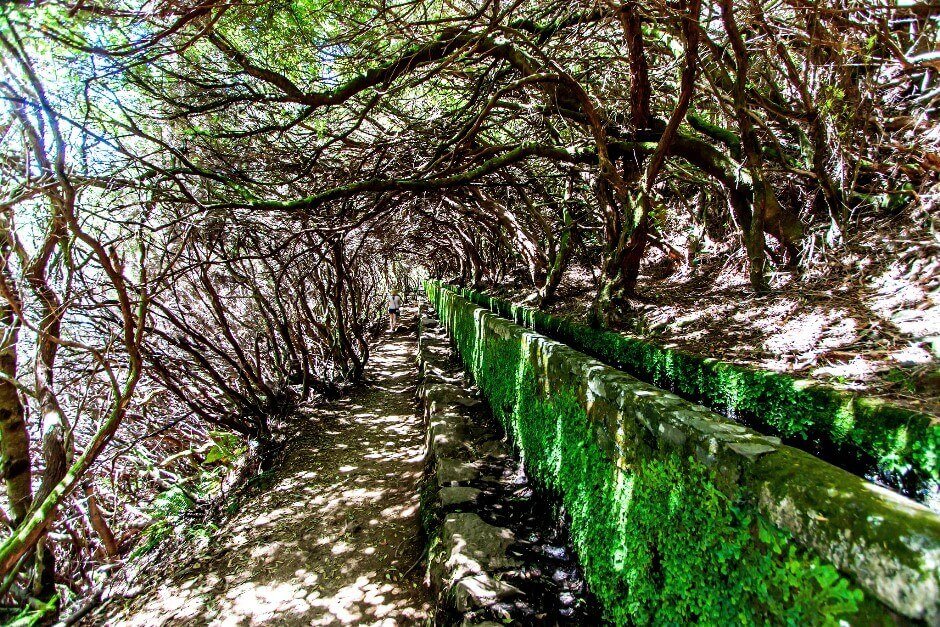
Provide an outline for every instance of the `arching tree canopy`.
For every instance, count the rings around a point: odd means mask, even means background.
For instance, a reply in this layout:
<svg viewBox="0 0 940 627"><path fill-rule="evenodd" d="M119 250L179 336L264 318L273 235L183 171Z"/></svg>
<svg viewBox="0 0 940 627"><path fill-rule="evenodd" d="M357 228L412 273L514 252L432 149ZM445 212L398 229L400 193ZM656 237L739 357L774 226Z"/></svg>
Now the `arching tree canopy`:
<svg viewBox="0 0 940 627"><path fill-rule="evenodd" d="M0 7L0 310L5 330L0 358L0 451L8 501L0 563L6 594L50 596L56 573L77 593L90 587L89 571L120 552L142 523L117 521L115 532L76 497L105 491L116 522L136 491L159 492L200 465L185 454L167 466L160 463L217 428L274 447L277 421L300 402L360 379L388 290L415 280L410 268L473 286L516 280L547 304L570 267L586 268L596 276L593 311L598 324L628 316L650 246L674 260L692 255L703 237L725 238L742 257L753 293L771 290L771 270L799 272L808 244L842 245L854 238L863 215L935 210L939 188L937 6L914 1L735 0L400 2L293 0L258 2L57 0L7 3ZM90 520L92 541L49 541L49 531L76 517ZM144 471L158 477L147 484L128 478Z"/></svg>

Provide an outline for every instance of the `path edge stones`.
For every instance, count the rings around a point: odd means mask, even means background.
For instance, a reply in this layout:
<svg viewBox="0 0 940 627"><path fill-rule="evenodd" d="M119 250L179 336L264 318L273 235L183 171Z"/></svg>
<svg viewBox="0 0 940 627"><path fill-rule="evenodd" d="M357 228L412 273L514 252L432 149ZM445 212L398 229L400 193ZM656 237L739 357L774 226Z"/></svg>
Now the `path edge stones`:
<svg viewBox="0 0 940 627"><path fill-rule="evenodd" d="M449 340L436 318L425 316L426 312L419 312L417 365L419 373L418 396L421 404L426 431L426 475L421 497L421 517L428 539L428 558L427 579L435 605L438 624L490 626L501 624L477 616L498 612L496 604L523 596L523 591L503 581L501 576L506 570L518 567L519 563L508 554L508 547L516 540L509 529L488 524L475 511L480 490L467 484L480 479L480 472L474 463L477 453L465 445L470 408L481 403L462 384L460 367L454 364ZM500 442L493 441L490 446L505 446Z"/></svg>

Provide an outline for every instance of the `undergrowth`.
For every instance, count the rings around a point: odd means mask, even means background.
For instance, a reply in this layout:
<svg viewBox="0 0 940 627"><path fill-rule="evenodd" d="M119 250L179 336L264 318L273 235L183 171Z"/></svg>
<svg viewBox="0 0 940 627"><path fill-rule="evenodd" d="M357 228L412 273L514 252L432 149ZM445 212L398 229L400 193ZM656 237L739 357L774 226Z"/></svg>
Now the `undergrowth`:
<svg viewBox="0 0 940 627"><path fill-rule="evenodd" d="M48 618L58 612L60 596L56 593L46 602L37 599L33 599L15 614L8 618L2 616L5 627L32 627L44 624L48 624Z"/></svg>
<svg viewBox="0 0 940 627"><path fill-rule="evenodd" d="M212 430L198 473L182 480L157 495L146 510L152 521L142 534L140 542L130 554L132 560L150 553L170 537L179 537L205 545L218 528L215 524L205 519L203 506L219 495L226 475L247 450L242 441L236 434Z"/></svg>

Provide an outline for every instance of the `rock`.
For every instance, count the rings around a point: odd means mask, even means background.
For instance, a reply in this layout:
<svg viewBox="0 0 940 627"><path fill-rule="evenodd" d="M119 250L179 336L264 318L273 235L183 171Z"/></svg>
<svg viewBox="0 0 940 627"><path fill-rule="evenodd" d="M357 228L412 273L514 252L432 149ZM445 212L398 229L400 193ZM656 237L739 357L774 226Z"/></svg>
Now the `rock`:
<svg viewBox="0 0 940 627"><path fill-rule="evenodd" d="M429 450L433 457L439 457L455 459L466 459L467 455L466 440L465 418L459 414L448 412L434 418L429 428L428 443Z"/></svg>
<svg viewBox="0 0 940 627"><path fill-rule="evenodd" d="M456 505L473 502L481 492L479 489L470 487L444 487L439 492L438 496L442 507L446 507Z"/></svg>
<svg viewBox="0 0 940 627"><path fill-rule="evenodd" d="M490 525L473 513L453 513L446 516L443 526L442 535L445 563L445 571L451 581L459 580L469 575L479 575L519 566L520 562L507 556L507 549L515 540L513 533L507 529Z"/></svg>
<svg viewBox="0 0 940 627"><path fill-rule="evenodd" d="M432 415L441 411L445 411L455 405L461 405L466 407L481 403L480 401L472 398L462 389L456 385L444 383L439 384L435 383L427 386L425 393L425 402L429 414Z"/></svg>
<svg viewBox="0 0 940 627"><path fill-rule="evenodd" d="M478 399L466 396L456 399L456 402L463 406L468 408L477 406L483 403Z"/></svg>
<svg viewBox="0 0 940 627"><path fill-rule="evenodd" d="M436 478L438 485L442 487L457 483L470 481L476 479L479 475L479 470L472 465L461 461L449 458L437 457Z"/></svg>
<svg viewBox="0 0 940 627"><path fill-rule="evenodd" d="M746 457L750 460L754 460L762 455L777 451L776 447L758 443L740 442L736 442L728 445L730 449Z"/></svg>
<svg viewBox="0 0 940 627"><path fill-rule="evenodd" d="M489 342L521 346L520 363L512 363L533 376L527 383L546 407L574 407L549 418L559 420L559 433L567 433L564 427L575 426L583 444L596 445L604 455L590 472L633 472L639 462L658 460L668 450L682 461L681 474L695 469L689 458L709 467L715 487L731 498L745 497L747 514L758 513L792 537L792 543L834 567L866 594L865 619L893 623L895 611L907 618L940 625L940 583L936 576L940 555L940 520L933 512L898 495L800 451L780 444L780 438L762 435L666 391L638 381L564 345L497 318L455 296L441 301L446 313L444 326L464 329L473 335L461 341L482 342L472 356L475 362L502 358L503 352L489 351ZM729 381L731 392L740 384L758 390L751 373L714 359L690 360L680 354L653 358L654 364L696 377L702 391L713 382ZM477 540L455 527L457 520L448 516L449 527L439 543L448 576L463 568L466 577L492 572L475 551ZM868 400L829 392L808 380L791 380L786 387L811 398L850 400L855 409L853 428L879 424L878 411ZM568 497L583 498L581 483L566 479L581 471L582 460L573 455L545 479L557 478ZM539 462L544 451L526 449L525 438L515 439L523 442L523 454ZM940 375L924 376L924 389L940 387ZM607 549L604 538L586 537L587 545ZM668 318L653 327L654 331L666 331L664 323L682 324ZM933 338L933 352L940 355L940 338ZM483 388L504 382L483 380ZM617 574L596 573L600 581ZM532 437L533 448L544 440ZM452 586L463 577L443 582ZM496 536L496 548L505 547ZM932 423L918 422L928 428Z"/></svg>
<svg viewBox="0 0 940 627"><path fill-rule="evenodd" d="M506 454L506 448L502 440L494 439L489 439L474 444L474 449L478 457L495 456L501 456Z"/></svg>
<svg viewBox="0 0 940 627"><path fill-rule="evenodd" d="M495 603L523 595L521 590L507 583L498 580L486 574L481 574L463 578L454 585L452 589L457 610L461 612L466 612L484 608Z"/></svg>
<svg viewBox="0 0 940 627"><path fill-rule="evenodd" d="M682 446L688 437L684 431L672 425L665 422L659 423L658 433L660 438L677 447Z"/></svg>

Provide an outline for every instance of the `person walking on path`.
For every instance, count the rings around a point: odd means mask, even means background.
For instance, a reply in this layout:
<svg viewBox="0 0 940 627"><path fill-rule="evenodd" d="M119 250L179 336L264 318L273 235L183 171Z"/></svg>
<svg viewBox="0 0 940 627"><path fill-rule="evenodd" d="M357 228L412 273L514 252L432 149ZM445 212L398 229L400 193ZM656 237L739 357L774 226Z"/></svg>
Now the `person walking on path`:
<svg viewBox="0 0 940 627"><path fill-rule="evenodd" d="M396 332L399 320L401 302L401 298L397 290L392 290L389 301L390 329L392 333Z"/></svg>

